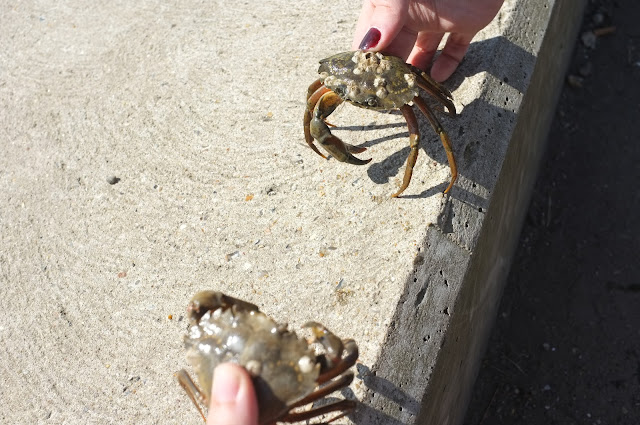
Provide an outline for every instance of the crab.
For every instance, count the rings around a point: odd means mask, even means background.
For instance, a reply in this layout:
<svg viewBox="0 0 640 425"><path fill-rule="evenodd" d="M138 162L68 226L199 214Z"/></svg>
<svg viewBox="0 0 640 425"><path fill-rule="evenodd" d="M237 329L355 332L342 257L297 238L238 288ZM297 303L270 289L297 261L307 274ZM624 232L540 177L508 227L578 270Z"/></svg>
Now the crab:
<svg viewBox="0 0 640 425"><path fill-rule="evenodd" d="M339 161L357 165L367 164L371 159L365 160L357 158L352 154L364 152L366 148L354 146L344 142L332 134L326 121L327 117L345 100L359 107L376 110L400 110L408 123L410 151L401 188L391 197L398 197L409 185L418 155L420 134L416 117L410 105L413 101L427 118L435 131L439 136L445 149L451 172L451 180L444 193L449 193L457 177L457 169L449 137L431 109L419 95L419 89L423 89L445 107L449 115L455 116L456 112L451 93L444 87L435 81L426 73L394 56L387 56L380 53L358 50L336 54L320 61L319 78L309 86L304 121L305 140L312 150L324 158L328 158L314 145L314 139L329 153Z"/></svg>
<svg viewBox="0 0 640 425"><path fill-rule="evenodd" d="M302 327L309 328L313 336L310 342L300 338L284 324L279 324L259 310L256 305L215 291L203 291L196 294L189 303L187 313L190 324L184 339L188 360L195 370L200 387L195 384L188 373L183 369L176 373L177 379L206 422L201 404L208 406L210 401L213 371L218 364L225 362L234 362L244 367L251 375L259 406L259 425L265 425L280 422L296 422L308 420L327 413L340 412L338 416L322 424L326 424L344 416L356 406L355 401L345 399L334 401L306 410L297 409L318 400L350 384L355 376L349 370L356 362L358 355L358 347L352 339L341 340L318 322L308 322ZM309 344L319 342L324 347L324 354L316 354Z"/></svg>

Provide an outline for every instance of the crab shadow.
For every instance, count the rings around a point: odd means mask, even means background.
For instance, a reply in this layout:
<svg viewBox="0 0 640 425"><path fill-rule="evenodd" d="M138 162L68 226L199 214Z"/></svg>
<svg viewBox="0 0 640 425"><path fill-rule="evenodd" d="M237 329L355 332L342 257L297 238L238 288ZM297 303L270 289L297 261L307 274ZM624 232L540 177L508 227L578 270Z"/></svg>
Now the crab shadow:
<svg viewBox="0 0 640 425"><path fill-rule="evenodd" d="M502 162L497 159L506 149L510 134L503 134L502 129L511 130L516 119L516 111L510 104L507 96L502 103L496 101L497 94L484 92L481 87L482 96L465 105L461 114L451 117L438 112L442 107L433 108L452 143L458 169L459 181L461 177L487 188L493 188ZM535 57L503 36L472 43L463 61L456 72L443 84L454 92L468 78L484 72L499 80L499 85L509 85L508 91L525 92L530 76L523 70L534 68L530 65L535 63ZM371 156L374 160L367 168L368 177L376 184L388 184L404 170L409 152L409 135L405 121L390 124L336 127L336 131L372 131L402 127L403 131L370 140L357 146L366 148L398 140L402 147L391 155L382 159ZM442 192L450 182L444 181L436 186L425 188L420 193L420 168L425 166L424 155L441 164L448 166L446 154L439 137L424 116L414 107L419 122L421 151L411 184L405 193L400 197L405 199L426 198ZM476 199L476 195L456 184L450 193L454 197L472 204L483 205L485 200ZM435 106L423 92L423 97L431 106ZM511 66L503 66L507 58L511 62ZM401 116L398 110L389 112Z"/></svg>
<svg viewBox="0 0 640 425"><path fill-rule="evenodd" d="M356 364L357 373L356 378L361 380L368 390L368 397L373 397L372 393L379 397L383 397L390 400L398 406L399 411L404 411L413 416L417 415L420 407L419 402L401 390L388 380L377 376L366 366L362 364ZM357 405L355 410L346 415L354 424L375 424L404 425L404 422L386 413L382 410L373 408L367 401L361 401ZM340 389L340 393L344 399L358 400L356 396L350 387ZM317 407L343 399L339 397L326 397L312 404Z"/></svg>

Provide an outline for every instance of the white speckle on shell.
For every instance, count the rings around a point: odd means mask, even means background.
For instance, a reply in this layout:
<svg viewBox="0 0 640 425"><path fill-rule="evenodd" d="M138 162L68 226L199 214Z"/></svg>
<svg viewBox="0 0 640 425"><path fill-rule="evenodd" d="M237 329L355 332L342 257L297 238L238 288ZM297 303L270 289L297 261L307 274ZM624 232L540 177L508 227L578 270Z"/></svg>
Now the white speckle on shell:
<svg viewBox="0 0 640 425"><path fill-rule="evenodd" d="M386 60L381 60L378 67L377 66L376 72L379 74L383 73L391 68L390 61Z"/></svg>
<svg viewBox="0 0 640 425"><path fill-rule="evenodd" d="M306 374L312 371L314 367L314 364L310 357L309 357L305 355L301 357L298 361L298 365L300 369L301 372Z"/></svg>
<svg viewBox="0 0 640 425"><path fill-rule="evenodd" d="M404 74L404 77L407 83L410 88L415 86L416 78L417 77L413 74L407 73L409 74Z"/></svg>
<svg viewBox="0 0 640 425"><path fill-rule="evenodd" d="M325 85L331 86L336 84L338 79L335 76L331 75L329 76L327 76L324 81Z"/></svg>
<svg viewBox="0 0 640 425"><path fill-rule="evenodd" d="M244 348L245 342L243 338L241 338L237 335L231 335L227 338L226 343L226 349L234 353L241 353Z"/></svg>
<svg viewBox="0 0 640 425"><path fill-rule="evenodd" d="M361 68L358 67L353 69L353 74L358 75L362 74L362 72L363 72Z"/></svg>
<svg viewBox="0 0 640 425"><path fill-rule="evenodd" d="M198 344L198 348L200 351L201 352L205 354L209 354L211 351L211 345L203 343L199 343L201 344Z"/></svg>
<svg viewBox="0 0 640 425"><path fill-rule="evenodd" d="M326 72L321 72L319 75L320 79L324 80L328 77L328 73Z"/></svg>
<svg viewBox="0 0 640 425"><path fill-rule="evenodd" d="M380 87L376 92L377 97L383 99L388 96L388 91L383 87Z"/></svg>
<svg viewBox="0 0 640 425"><path fill-rule="evenodd" d="M245 366L246 370L248 371L250 375L255 376L259 376L262 371L262 364L258 360L254 360L252 359L247 362Z"/></svg>
<svg viewBox="0 0 640 425"><path fill-rule="evenodd" d="M373 85L374 84L375 87L385 87L387 83L387 82L384 77L378 76L374 79Z"/></svg>

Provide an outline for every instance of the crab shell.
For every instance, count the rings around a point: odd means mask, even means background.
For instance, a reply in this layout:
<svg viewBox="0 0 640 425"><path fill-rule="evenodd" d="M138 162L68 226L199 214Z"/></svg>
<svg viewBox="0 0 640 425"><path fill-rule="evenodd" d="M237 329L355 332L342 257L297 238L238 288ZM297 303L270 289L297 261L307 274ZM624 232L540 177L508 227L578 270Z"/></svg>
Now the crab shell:
<svg viewBox="0 0 640 425"><path fill-rule="evenodd" d="M368 52L359 50L352 52L343 52L327 58L320 61L319 74L323 84L337 94L343 99L357 106L369 109L380 110L386 110L397 109L411 102L419 93L419 88L416 83L416 76L410 67L400 58L393 56L386 56L380 53Z"/></svg>
<svg viewBox="0 0 640 425"><path fill-rule="evenodd" d="M208 310L197 322L192 324L184 338L188 360L196 372L200 386L206 397L210 400L213 371L217 365L226 362L236 363L246 368L252 376L259 403L260 423L270 423L288 410L288 406L311 393L315 388L320 369L315 356L305 340L298 338L296 334L259 311L251 311L234 308Z"/></svg>

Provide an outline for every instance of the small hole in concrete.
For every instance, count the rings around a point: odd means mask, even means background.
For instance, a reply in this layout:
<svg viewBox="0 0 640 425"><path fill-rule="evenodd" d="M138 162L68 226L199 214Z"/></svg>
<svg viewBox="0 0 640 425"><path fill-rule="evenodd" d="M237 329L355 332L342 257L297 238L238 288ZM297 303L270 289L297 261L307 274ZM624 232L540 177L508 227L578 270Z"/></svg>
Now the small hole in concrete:
<svg viewBox="0 0 640 425"><path fill-rule="evenodd" d="M449 315L448 308L448 307L444 309L443 312L445 315Z"/></svg>
<svg viewBox="0 0 640 425"><path fill-rule="evenodd" d="M478 210L479 212L483 212L483 208L481 207L479 207Z"/></svg>
<svg viewBox="0 0 640 425"><path fill-rule="evenodd" d="M445 286L449 287L448 286L448 282L445 278L444 282Z"/></svg>

